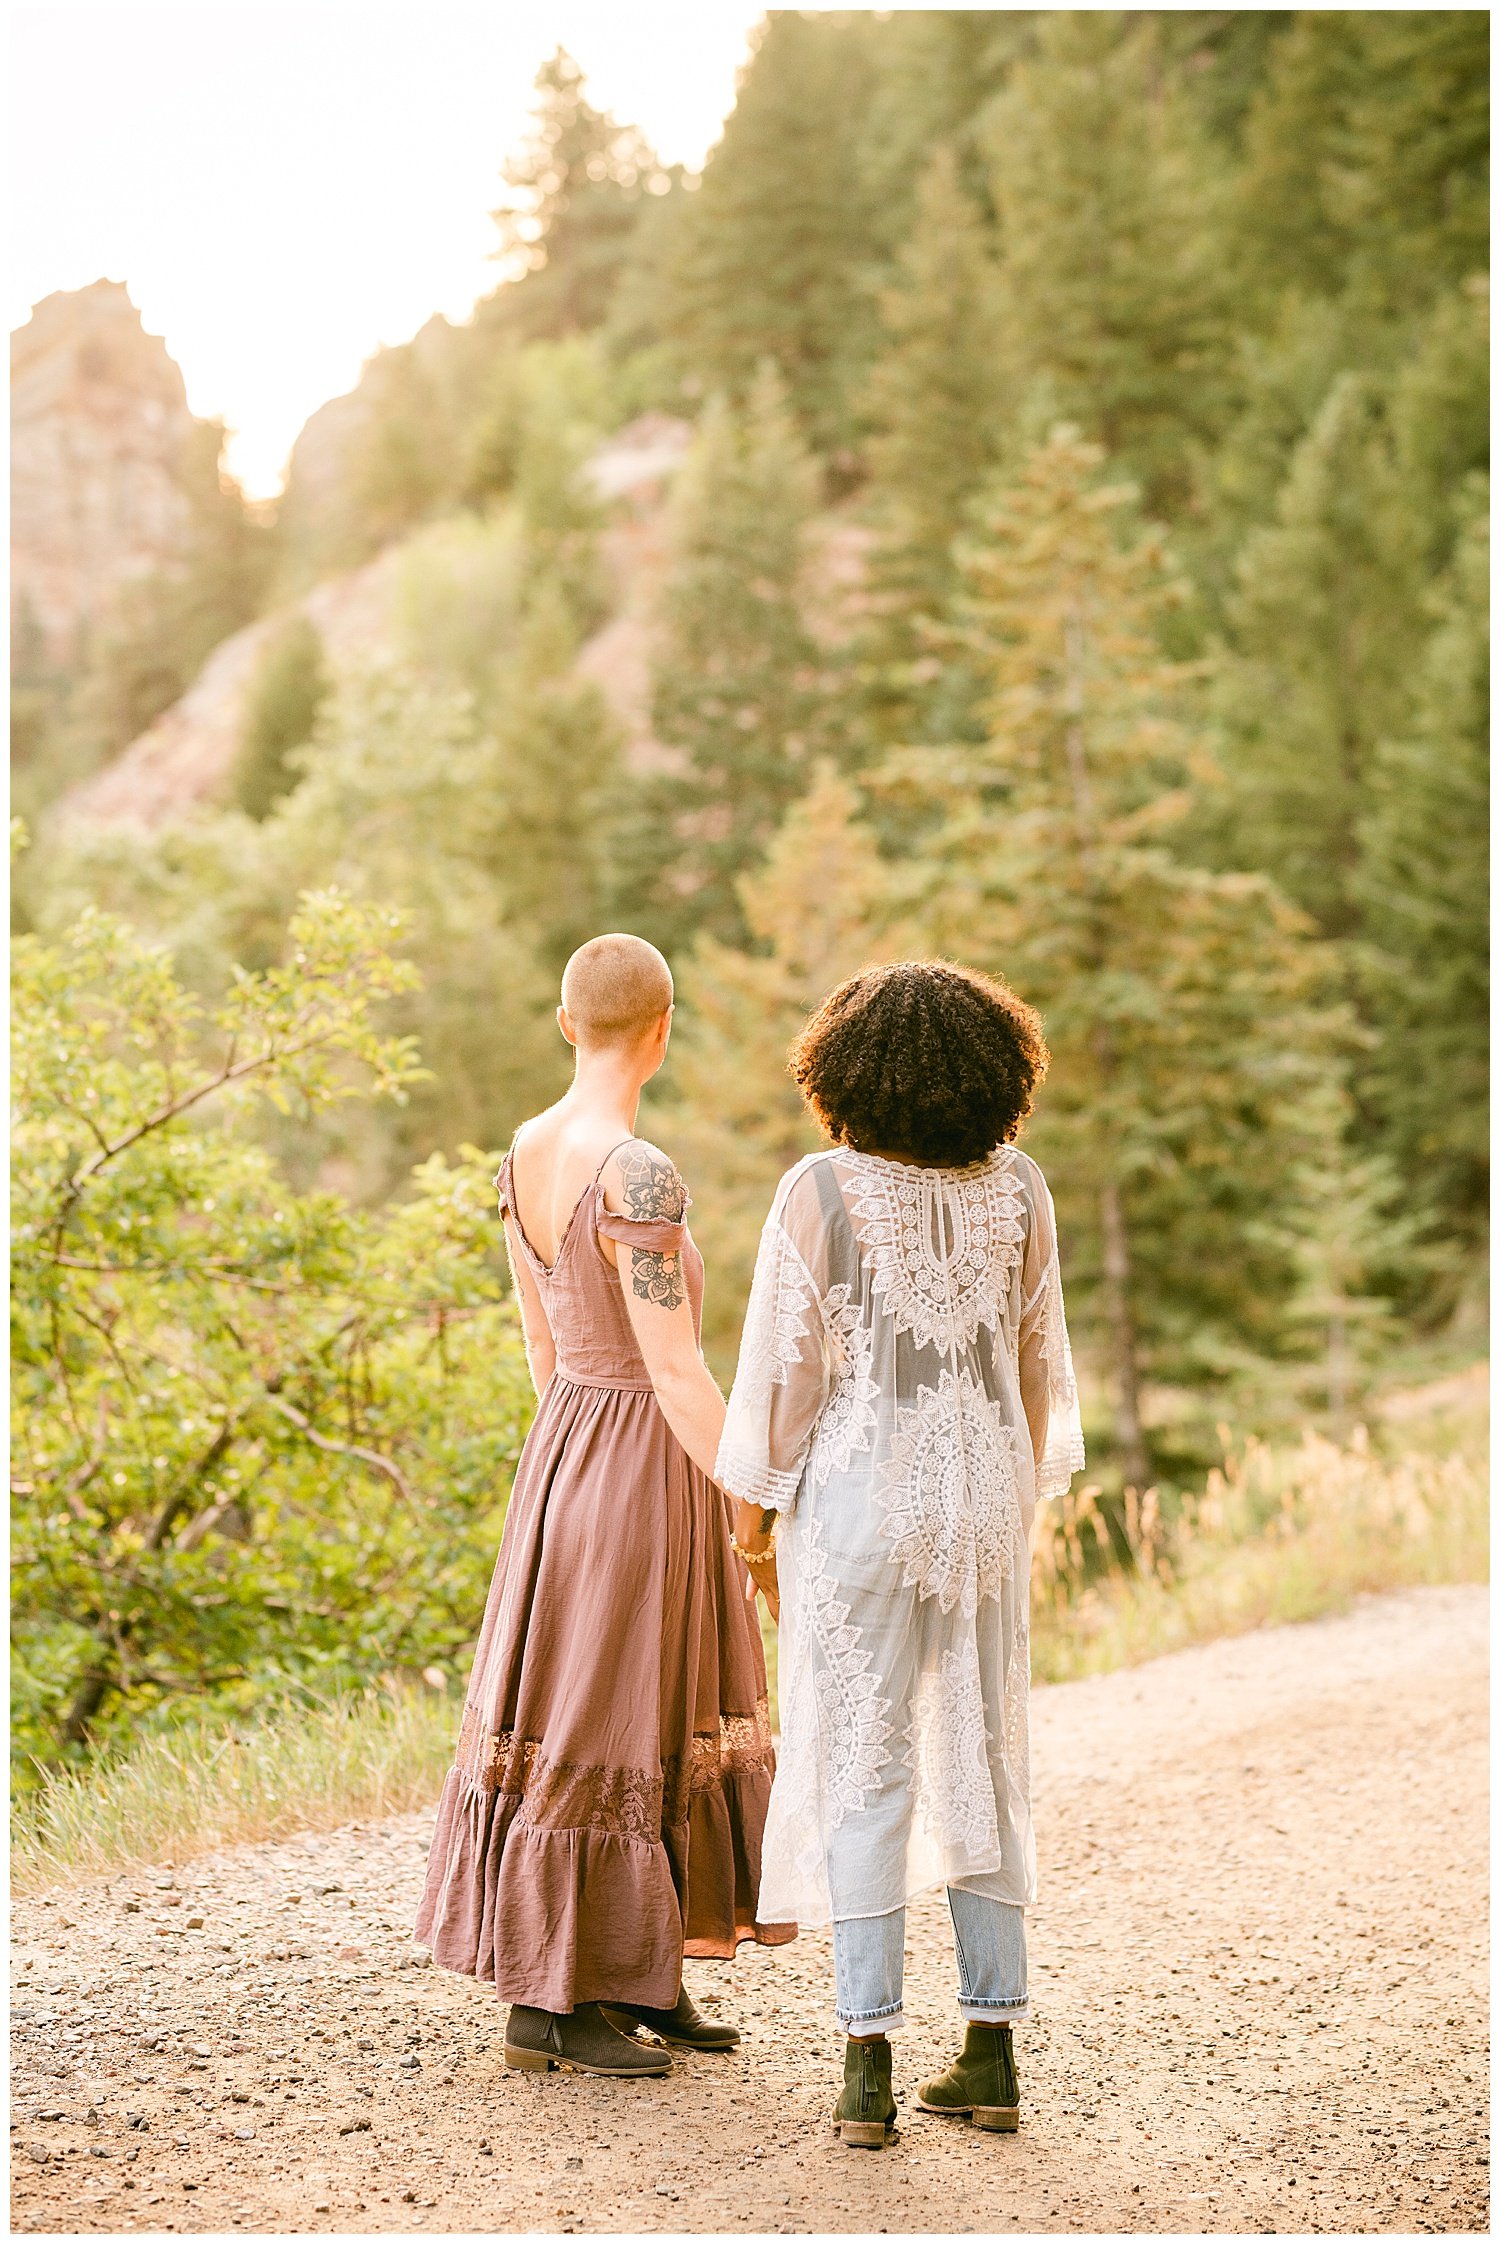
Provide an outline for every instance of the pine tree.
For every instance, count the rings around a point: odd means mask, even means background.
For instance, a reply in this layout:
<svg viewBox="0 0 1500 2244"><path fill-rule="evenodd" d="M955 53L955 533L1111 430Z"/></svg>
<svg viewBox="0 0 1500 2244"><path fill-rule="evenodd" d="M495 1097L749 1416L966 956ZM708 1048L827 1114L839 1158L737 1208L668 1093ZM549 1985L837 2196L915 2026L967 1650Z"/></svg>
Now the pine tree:
<svg viewBox="0 0 1500 2244"><path fill-rule="evenodd" d="M647 195L664 193L672 182L641 134L593 107L585 96L583 71L560 46L537 74L532 132L527 145L504 169L510 200L493 214L501 238L496 253L513 282L485 307L485 322L528 337L571 335L598 327L604 318Z"/></svg>
<svg viewBox="0 0 1500 2244"><path fill-rule="evenodd" d="M618 897L643 930L668 948L702 931L741 941L746 930L733 884L738 873L766 848L788 804L806 785L818 729L817 651L803 618L805 546L815 495L815 475L795 431L775 369L765 367L741 416L719 400L710 404L673 498L673 559L660 602L652 704L655 735L676 761L671 773L635 774L619 807Z"/></svg>
<svg viewBox="0 0 1500 2244"><path fill-rule="evenodd" d="M541 965L558 974L573 950L601 929L607 838L603 806L617 775L620 751L619 731L596 684L573 671L579 645L573 609L565 588L543 576L532 588L515 658L501 665L494 687L496 759L492 791L476 810L476 822L490 831L489 856L512 923L527 929Z"/></svg>
<svg viewBox="0 0 1500 2244"><path fill-rule="evenodd" d="M584 474L587 457L600 434L557 383L531 396L523 425L516 463L514 490L521 526L526 568L538 579L547 579L563 593L580 630L592 629L602 618L604 605L598 543L604 513Z"/></svg>
<svg viewBox="0 0 1500 2244"><path fill-rule="evenodd" d="M660 316L688 379L744 399L767 357L778 367L799 420L821 454L848 448L855 432L854 396L873 352L876 310L865 273L874 241L874 215L860 160L864 111L870 95L869 35L859 18L779 9L766 17L721 140L709 158L700 188L684 205Z"/></svg>
<svg viewBox="0 0 1500 2244"><path fill-rule="evenodd" d="M947 143L955 153L961 185L989 217L986 168L978 142L986 106L1002 89L1017 59L1034 47L1040 17L1035 11L895 9L869 26L868 47L873 84L859 152L862 175L882 256L891 259L913 230L921 181L937 147Z"/></svg>
<svg viewBox="0 0 1500 2244"><path fill-rule="evenodd" d="M1446 579L1431 600L1431 633L1422 659L1411 722L1375 749L1361 838L1358 892L1366 918L1361 983L1379 1038L1364 1070L1364 1092L1380 1121L1381 1137L1415 1203L1464 1241L1483 1236L1488 1180L1488 559L1484 485L1476 478L1469 491L1470 520Z"/></svg>
<svg viewBox="0 0 1500 2244"><path fill-rule="evenodd" d="M330 689L322 638L309 617L298 613L280 630L263 656L247 698L233 780L233 794L240 807L252 818L264 819L275 803L296 784L298 774L291 754L311 740L317 718Z"/></svg>
<svg viewBox="0 0 1500 2244"><path fill-rule="evenodd" d="M893 926L891 884L855 786L826 762L819 765L807 794L790 808L763 861L741 875L737 886L753 951L738 950L705 936L680 970L678 1022L665 1079L661 1133L688 1175L699 1204L693 1222L713 1274L705 1318L706 1341L728 1367L764 1218L780 1174L820 1142L787 1069L789 1045L808 1015L842 978L873 960L902 954L902 934Z"/></svg>
<svg viewBox="0 0 1500 2244"><path fill-rule="evenodd" d="M1488 19L1484 11L1300 11L1272 52L1268 74L1247 121L1245 169L1236 190L1237 276L1257 309L1289 289L1358 298L1369 311L1406 316L1439 289L1484 269L1487 261Z"/></svg>
<svg viewBox="0 0 1500 2244"><path fill-rule="evenodd" d="M987 111L984 129L1000 235L1000 313L1008 378L1084 428L1141 481L1153 511L1182 512L1193 492L1193 449L1214 437L1225 413L1226 307L1215 265L1215 208L1221 192L1220 162L1178 91L1163 77L1155 16L1061 11L1043 17L1034 53L1019 62L1006 89Z"/></svg>
<svg viewBox="0 0 1500 2244"><path fill-rule="evenodd" d="M364 1198L391 1192L434 1145L501 1143L522 1117L561 1089L564 1055L551 1019L555 979L538 958L537 932L514 906L510 883L529 880L532 869L501 850L509 770L497 736L478 722L471 698L391 670L341 678L319 723L319 747L303 781L253 830L255 857L220 904L223 946L230 958L253 957L290 897L320 881L409 914L412 954L425 987L400 1002L398 1027L419 1037L433 1079L415 1087L407 1104L386 1120L336 1109L318 1132L290 1118L280 1136L284 1156L300 1178L331 1154Z"/></svg>
<svg viewBox="0 0 1500 2244"><path fill-rule="evenodd" d="M1376 385L1364 377L1341 376L1293 461L1272 522L1250 535L1240 561L1219 690L1229 780L1221 844L1226 860L1269 870L1326 933L1345 937L1357 925L1357 838L1374 744L1399 716L1418 643L1421 535L1414 531Z"/></svg>
<svg viewBox="0 0 1500 2244"><path fill-rule="evenodd" d="M1422 561L1435 582L1446 568L1471 516L1472 476L1489 472L1489 288L1486 276L1475 276L1435 302L1391 380L1388 409L1395 457L1405 490L1405 506Z"/></svg>
<svg viewBox="0 0 1500 2244"><path fill-rule="evenodd" d="M898 259L899 279L880 299L889 344L870 377L867 413L873 432L869 447L873 504L884 525L884 576L930 613L951 586L952 549L967 503L999 456L1006 399L1001 368L994 265L979 212L962 186L953 148L942 143L921 178L914 228Z"/></svg>
<svg viewBox="0 0 1500 2244"><path fill-rule="evenodd" d="M1298 1102L1324 1079L1326 1030L1313 1010L1314 963L1298 917L1264 878L1212 874L1181 861L1170 846L1192 781L1208 779L1197 674L1160 653L1161 626L1180 590L1156 533L1130 530L1130 489L1100 483L1101 452L1063 427L984 506L969 550L958 624L985 686L986 739L977 747L910 758L891 778L944 804L944 825L915 852L925 936L932 947L1000 972L1043 1013L1054 1061L1030 1138L1056 1190L1075 1293L1101 1339L1113 1384L1117 1452L1127 1481L1142 1487L1151 1464L1141 1390L1148 1375L1203 1380L1251 1351L1278 1347L1291 1270L1268 1222L1302 1138Z"/></svg>
<svg viewBox="0 0 1500 2244"><path fill-rule="evenodd" d="M1299 1199L1292 1238L1296 1285L1288 1302L1291 1322L1310 1328L1318 1361L1318 1397L1338 1431L1346 1431L1346 1413L1360 1398L1378 1347L1390 1337L1394 1307L1391 1293L1379 1287L1422 1263L1416 1237L1418 1223L1396 1167L1382 1155L1359 1154L1349 1146L1349 1101L1331 1089L1325 1099L1308 1102L1309 1150L1294 1170Z"/></svg>

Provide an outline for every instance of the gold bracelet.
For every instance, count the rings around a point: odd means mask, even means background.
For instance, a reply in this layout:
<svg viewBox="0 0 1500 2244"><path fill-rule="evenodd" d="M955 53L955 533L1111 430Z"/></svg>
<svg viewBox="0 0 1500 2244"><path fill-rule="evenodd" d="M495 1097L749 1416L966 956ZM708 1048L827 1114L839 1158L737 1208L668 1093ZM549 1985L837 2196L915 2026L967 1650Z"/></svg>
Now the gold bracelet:
<svg viewBox="0 0 1500 2244"><path fill-rule="evenodd" d="M763 1564L768 1560L775 1560L775 1545L774 1538L765 1550L753 1553L745 1549L736 1537L731 1537L731 1549L743 1562L752 1567Z"/></svg>

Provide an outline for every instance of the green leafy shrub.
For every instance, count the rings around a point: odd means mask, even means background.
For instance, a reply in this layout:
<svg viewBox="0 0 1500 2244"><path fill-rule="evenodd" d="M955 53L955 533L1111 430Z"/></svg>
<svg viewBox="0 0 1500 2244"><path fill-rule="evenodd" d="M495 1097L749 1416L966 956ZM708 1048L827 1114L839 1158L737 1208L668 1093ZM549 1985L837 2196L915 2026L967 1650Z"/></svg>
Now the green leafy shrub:
<svg viewBox="0 0 1500 2244"><path fill-rule="evenodd" d="M246 1124L261 1103L291 1120L345 1100L400 1096L420 1072L413 1043L376 1025L380 1005L413 985L415 969L392 954L398 915L330 892L301 900L284 963L236 979L212 1011L182 989L168 960L116 920L87 911L57 943L25 938L15 955L14 1489L15 1745L44 1763L120 1734L189 1697L238 1708L303 1687L339 1688L460 1658L474 1627L531 1395L497 1259L487 1157L470 1146L452 1166L436 1154L416 1172L414 1196L368 1215L325 1189L296 1193Z"/></svg>

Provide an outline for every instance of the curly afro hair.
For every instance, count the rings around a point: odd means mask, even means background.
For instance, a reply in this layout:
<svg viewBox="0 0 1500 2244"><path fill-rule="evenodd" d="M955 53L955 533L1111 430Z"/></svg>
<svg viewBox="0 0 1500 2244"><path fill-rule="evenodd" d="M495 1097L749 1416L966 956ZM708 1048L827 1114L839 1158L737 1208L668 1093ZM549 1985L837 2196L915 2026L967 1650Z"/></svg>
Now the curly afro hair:
<svg viewBox="0 0 1500 2244"><path fill-rule="evenodd" d="M1039 1016L998 979L942 961L922 961L864 969L837 987L809 1020L791 1050L790 1068L808 1106L834 1141L868 1153L901 1156L926 1166L966 1166L984 1159L1016 1134L1049 1059Z"/></svg>

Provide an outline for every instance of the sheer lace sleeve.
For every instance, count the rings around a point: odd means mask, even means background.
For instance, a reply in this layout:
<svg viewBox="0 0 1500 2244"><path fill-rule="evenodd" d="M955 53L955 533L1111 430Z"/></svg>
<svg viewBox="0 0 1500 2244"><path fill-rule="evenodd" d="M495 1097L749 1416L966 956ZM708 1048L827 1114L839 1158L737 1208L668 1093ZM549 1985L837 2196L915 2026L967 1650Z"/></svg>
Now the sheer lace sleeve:
<svg viewBox="0 0 1500 2244"><path fill-rule="evenodd" d="M1030 1232L1022 1267L1022 1305L1019 1329L1018 1362L1022 1401L1032 1437L1036 1466L1036 1493L1039 1500L1064 1494L1073 1475L1084 1466L1085 1456L1078 1394L1065 1318L1054 1208L1046 1182L1034 1163L1029 1165L1032 1186Z"/></svg>
<svg viewBox="0 0 1500 2244"><path fill-rule="evenodd" d="M823 1323L820 1272L825 1261L821 1211L804 1166L784 1177L763 1230L715 1477L731 1495L767 1509L788 1510L793 1504L816 1426L829 1393L830 1363Z"/></svg>

